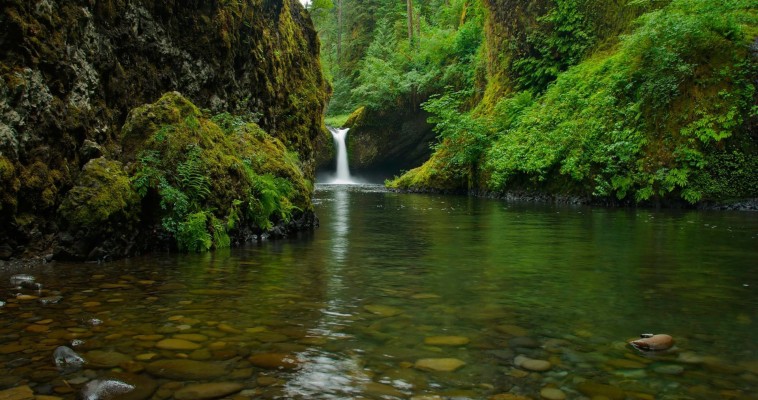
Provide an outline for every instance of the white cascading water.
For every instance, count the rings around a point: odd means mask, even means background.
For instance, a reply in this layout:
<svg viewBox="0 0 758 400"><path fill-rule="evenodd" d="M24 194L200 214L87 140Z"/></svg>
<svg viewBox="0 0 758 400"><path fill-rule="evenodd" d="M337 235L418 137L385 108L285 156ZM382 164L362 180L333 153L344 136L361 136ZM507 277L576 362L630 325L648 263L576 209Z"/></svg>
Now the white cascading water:
<svg viewBox="0 0 758 400"><path fill-rule="evenodd" d="M346 143L345 141L349 128L343 129L328 127L328 129L331 133L335 142L337 153L336 175L330 184L351 184L355 183L351 178L349 170Z"/></svg>

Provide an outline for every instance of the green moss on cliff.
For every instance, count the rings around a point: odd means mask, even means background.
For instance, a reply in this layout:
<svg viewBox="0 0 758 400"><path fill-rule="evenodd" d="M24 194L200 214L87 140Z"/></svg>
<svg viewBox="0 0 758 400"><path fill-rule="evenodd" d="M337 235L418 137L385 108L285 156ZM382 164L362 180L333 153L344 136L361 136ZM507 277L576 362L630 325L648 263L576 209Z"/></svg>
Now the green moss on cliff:
<svg viewBox="0 0 758 400"><path fill-rule="evenodd" d="M107 223L114 219L121 219L136 222L139 209L139 198L123 168L122 163L102 158L98 158L90 161L84 166L75 186L67 193L59 209L59 213L65 225L86 227L92 229Z"/></svg>
<svg viewBox="0 0 758 400"><path fill-rule="evenodd" d="M21 186L20 181L16 173L16 169L13 163L7 158L0 155L0 215L11 215L15 212L17 205L17 194Z"/></svg>
<svg viewBox="0 0 758 400"><path fill-rule="evenodd" d="M155 103L134 109L125 125L123 132L124 148L133 151L135 161L129 170L136 190L146 200L145 206L161 210L152 213L164 230L178 241L179 248L194 251L204 251L212 247L224 247L229 245L228 236L240 227L252 225L262 230L270 229L277 223L287 223L296 214L312 210L310 199L313 184L304 176L297 153L289 150L278 140L267 134L256 124L228 114L218 115L212 119L202 114L187 100L174 91L165 95Z"/></svg>

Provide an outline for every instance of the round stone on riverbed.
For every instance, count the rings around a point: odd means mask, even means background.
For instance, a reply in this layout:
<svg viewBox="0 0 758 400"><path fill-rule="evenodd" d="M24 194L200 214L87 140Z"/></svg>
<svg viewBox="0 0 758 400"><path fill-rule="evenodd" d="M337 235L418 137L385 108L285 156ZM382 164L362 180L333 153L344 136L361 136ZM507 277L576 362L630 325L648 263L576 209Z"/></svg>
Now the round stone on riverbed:
<svg viewBox="0 0 758 400"><path fill-rule="evenodd" d="M177 400L194 400L213 399L229 395L238 392L244 388L242 384L231 382L218 382L214 383L208 383L192 384L188 385L174 393L173 397Z"/></svg>
<svg viewBox="0 0 758 400"><path fill-rule="evenodd" d="M423 342L427 345L436 346L460 346L468 344L471 340L469 338L460 336L435 336L431 337L426 337Z"/></svg>
<svg viewBox="0 0 758 400"><path fill-rule="evenodd" d="M159 341L156 345L157 348L167 350L177 350L181 351L190 350L194 350L200 348L201 346L188 340L171 338Z"/></svg>
<svg viewBox="0 0 758 400"><path fill-rule="evenodd" d="M536 372L541 372L549 370L553 367L550 362L545 360L532 359L523 355L515 356L514 365L520 368L531 371Z"/></svg>
<svg viewBox="0 0 758 400"><path fill-rule="evenodd" d="M546 387L541 390L540 393L541 398L548 400L566 400L566 394L559 389L555 388Z"/></svg>
<svg viewBox="0 0 758 400"><path fill-rule="evenodd" d="M461 360L453 358L428 358L424 359L420 359L415 362L414 367L421 370L431 371L446 372L452 372L465 365L465 362Z"/></svg>

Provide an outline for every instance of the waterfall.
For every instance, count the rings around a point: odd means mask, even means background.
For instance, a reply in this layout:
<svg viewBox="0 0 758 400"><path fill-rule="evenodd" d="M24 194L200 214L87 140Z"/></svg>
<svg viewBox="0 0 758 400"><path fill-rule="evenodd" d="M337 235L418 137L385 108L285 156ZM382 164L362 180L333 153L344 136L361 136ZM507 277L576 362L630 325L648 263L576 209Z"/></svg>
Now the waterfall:
<svg viewBox="0 0 758 400"><path fill-rule="evenodd" d="M337 152L337 157L336 174L331 184L351 184L355 183L351 178L349 170L346 143L345 141L349 128L343 129L328 127L328 129L332 134Z"/></svg>

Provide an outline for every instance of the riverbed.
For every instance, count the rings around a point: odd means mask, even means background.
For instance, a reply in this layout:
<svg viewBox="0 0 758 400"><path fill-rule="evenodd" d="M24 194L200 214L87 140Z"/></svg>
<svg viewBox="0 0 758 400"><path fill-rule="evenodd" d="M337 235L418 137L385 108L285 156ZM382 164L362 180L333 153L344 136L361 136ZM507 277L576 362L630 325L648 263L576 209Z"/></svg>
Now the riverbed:
<svg viewBox="0 0 758 400"><path fill-rule="evenodd" d="M758 383L758 213L633 209L540 205L456 196L391 193L376 185L318 185L314 200L321 227L296 237L203 254L155 254L102 264L51 263L34 269L0 269L0 319L0 390L27 386L36 394L75 399L88 385L120 380L133 387L130 399L189 399L223 395L231 398L364 399L519 399L561 394L570 399L610 398L645 399L757 399ZM642 353L626 344L644 333L671 334L676 344L667 351ZM57 368L52 353L64 345L87 360L83 366L69 370ZM10 285L12 275L33 275L36 285Z"/></svg>

